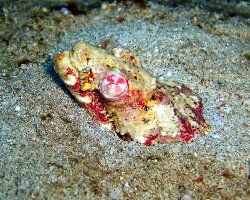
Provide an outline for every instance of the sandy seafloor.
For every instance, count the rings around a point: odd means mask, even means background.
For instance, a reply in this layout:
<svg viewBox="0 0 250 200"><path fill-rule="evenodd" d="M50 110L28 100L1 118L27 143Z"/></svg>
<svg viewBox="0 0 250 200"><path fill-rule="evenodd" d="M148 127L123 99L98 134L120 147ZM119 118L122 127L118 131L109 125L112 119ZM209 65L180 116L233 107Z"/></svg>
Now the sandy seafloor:
<svg viewBox="0 0 250 200"><path fill-rule="evenodd" d="M59 11L42 11L46 14L38 19L39 26L29 22L29 26L22 27L12 34L15 40L10 40L2 47L1 63L0 94L1 98L0 105L0 199L234 199L241 200L249 198L249 120L248 116L249 106L249 84L248 73L249 61L245 55L249 50L249 19L238 17L225 18L219 13L210 13L201 9L180 7L172 8L150 2L148 9L139 8L134 5L126 6L120 4L111 6L108 10L94 9L86 15L64 15ZM161 76L185 84L199 94L203 101L205 119L213 130L204 137L196 137L193 143L158 144L150 147L138 143L122 141L115 133L103 129L72 97L53 69L53 60L56 54L63 50L68 50L79 41L85 41L91 44L104 46L107 42L124 46L137 54L141 60L144 68L153 76ZM19 66L15 64L17 57L21 59ZM43 42L38 44L37 40L42 37Z"/></svg>

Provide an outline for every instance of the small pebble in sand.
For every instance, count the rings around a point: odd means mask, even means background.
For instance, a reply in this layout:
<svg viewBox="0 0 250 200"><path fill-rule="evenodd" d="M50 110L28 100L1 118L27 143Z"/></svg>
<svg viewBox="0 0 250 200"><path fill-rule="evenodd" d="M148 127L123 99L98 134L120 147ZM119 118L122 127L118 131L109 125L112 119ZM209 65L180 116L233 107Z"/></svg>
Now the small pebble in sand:
<svg viewBox="0 0 250 200"><path fill-rule="evenodd" d="M61 10L62 14L65 15L69 14L69 10L67 8L63 7Z"/></svg>
<svg viewBox="0 0 250 200"><path fill-rule="evenodd" d="M172 75L172 71L167 71L166 75L168 76L166 77L171 77Z"/></svg>
<svg viewBox="0 0 250 200"><path fill-rule="evenodd" d="M44 6L41 10L42 13L47 14L49 13L49 9L45 7Z"/></svg>
<svg viewBox="0 0 250 200"><path fill-rule="evenodd" d="M111 199L119 199L120 197L120 190L121 189L117 188L115 189L112 191L111 191L110 195Z"/></svg>
<svg viewBox="0 0 250 200"><path fill-rule="evenodd" d="M18 105L16 105L14 109L15 112L19 112L21 109L22 108Z"/></svg>
<svg viewBox="0 0 250 200"><path fill-rule="evenodd" d="M103 2L101 6L101 7L103 10L107 10L109 7L109 3L107 2Z"/></svg>
<svg viewBox="0 0 250 200"><path fill-rule="evenodd" d="M127 181L124 185L123 191L126 192L128 192L130 188L130 187L129 185Z"/></svg>

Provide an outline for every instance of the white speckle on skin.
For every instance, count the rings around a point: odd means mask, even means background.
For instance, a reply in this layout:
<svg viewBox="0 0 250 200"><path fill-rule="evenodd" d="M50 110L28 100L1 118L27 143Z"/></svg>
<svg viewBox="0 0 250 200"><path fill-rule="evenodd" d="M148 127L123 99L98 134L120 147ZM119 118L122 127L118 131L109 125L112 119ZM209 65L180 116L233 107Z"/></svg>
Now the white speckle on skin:
<svg viewBox="0 0 250 200"><path fill-rule="evenodd" d="M170 134L174 139L177 135L177 132L171 132Z"/></svg>
<svg viewBox="0 0 250 200"><path fill-rule="evenodd" d="M164 77L162 76L161 75L158 79L159 83L160 82L164 81Z"/></svg>
<svg viewBox="0 0 250 200"><path fill-rule="evenodd" d="M113 49L114 53L114 56L119 57L120 57L121 53L123 49L118 47Z"/></svg>
<svg viewBox="0 0 250 200"><path fill-rule="evenodd" d="M114 71L114 72L118 73L122 73L121 72L117 67Z"/></svg>
<svg viewBox="0 0 250 200"><path fill-rule="evenodd" d="M164 105L161 105L161 103L158 107L157 112L158 116L163 116L165 113Z"/></svg>
<svg viewBox="0 0 250 200"><path fill-rule="evenodd" d="M88 60L87 66L92 67L93 66L93 62L91 58L90 60Z"/></svg>
<svg viewBox="0 0 250 200"><path fill-rule="evenodd" d="M112 128L112 124L110 123L106 124L101 124L102 126L103 127L109 130L113 129Z"/></svg>
<svg viewBox="0 0 250 200"><path fill-rule="evenodd" d="M91 69L93 73L102 74L100 73L105 73L105 70L103 66L92 66Z"/></svg>
<svg viewBox="0 0 250 200"><path fill-rule="evenodd" d="M72 86L76 84L77 80L75 76L73 75L68 75L66 80L65 78L64 81L67 85L68 85Z"/></svg>
<svg viewBox="0 0 250 200"><path fill-rule="evenodd" d="M199 101L198 97L194 96L190 96L190 97L193 101L198 102Z"/></svg>
<svg viewBox="0 0 250 200"><path fill-rule="evenodd" d="M136 141L140 143L145 143L146 140L144 136L140 135L136 135L134 139Z"/></svg>
<svg viewBox="0 0 250 200"><path fill-rule="evenodd" d="M162 136L166 136L168 134L164 131L162 131L161 134Z"/></svg>
<svg viewBox="0 0 250 200"><path fill-rule="evenodd" d="M79 102L84 103L91 103L92 99L91 98L87 96L83 97L79 95L78 94L77 98Z"/></svg>
<svg viewBox="0 0 250 200"><path fill-rule="evenodd" d="M172 107L171 106L167 106L162 104L158 105L154 105L154 107L152 107L152 111L153 109L157 114L159 119L161 119L161 121L158 125L162 127L165 127L165 124L168 124L168 128L163 128L162 132L161 133L162 136L167 136L163 134L165 134L169 135L172 137L176 137L176 136L178 133L178 118L176 117Z"/></svg>

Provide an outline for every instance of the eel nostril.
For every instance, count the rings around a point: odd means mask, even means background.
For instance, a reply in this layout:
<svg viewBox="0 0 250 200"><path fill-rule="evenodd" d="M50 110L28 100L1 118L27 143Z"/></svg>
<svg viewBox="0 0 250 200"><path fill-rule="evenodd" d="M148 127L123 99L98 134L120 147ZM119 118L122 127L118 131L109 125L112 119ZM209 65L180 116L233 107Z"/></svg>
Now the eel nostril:
<svg viewBox="0 0 250 200"><path fill-rule="evenodd" d="M126 95L128 91L128 83L127 79L122 76L121 74L117 73L113 73L105 76L101 81L99 86L100 90L100 92L104 98L111 101L115 101L118 100Z"/></svg>

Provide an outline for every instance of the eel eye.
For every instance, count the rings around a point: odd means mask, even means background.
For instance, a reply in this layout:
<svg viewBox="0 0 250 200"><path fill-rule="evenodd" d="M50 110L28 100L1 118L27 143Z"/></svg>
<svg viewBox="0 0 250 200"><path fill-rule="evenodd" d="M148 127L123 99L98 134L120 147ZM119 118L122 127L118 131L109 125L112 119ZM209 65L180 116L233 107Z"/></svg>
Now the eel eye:
<svg viewBox="0 0 250 200"><path fill-rule="evenodd" d="M117 73L113 73L105 76L101 81L99 85L101 95L106 99L110 101L114 101L118 100L126 95L128 91L128 82L126 78L125 78L121 75Z"/></svg>

